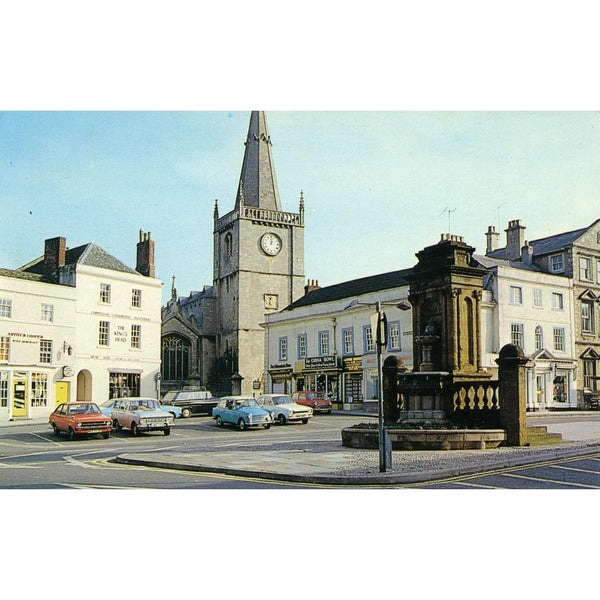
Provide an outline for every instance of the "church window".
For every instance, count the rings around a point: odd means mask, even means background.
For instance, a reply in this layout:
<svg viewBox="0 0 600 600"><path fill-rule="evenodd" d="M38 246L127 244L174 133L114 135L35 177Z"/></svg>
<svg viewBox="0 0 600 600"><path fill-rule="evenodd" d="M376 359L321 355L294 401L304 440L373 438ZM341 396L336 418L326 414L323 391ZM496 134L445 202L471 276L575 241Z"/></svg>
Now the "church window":
<svg viewBox="0 0 600 600"><path fill-rule="evenodd" d="M231 233L227 233L225 236L224 240L225 248L225 256L230 257L232 254L232 237Z"/></svg>
<svg viewBox="0 0 600 600"><path fill-rule="evenodd" d="M163 336L162 345L162 376L163 380L173 381L178 380L187 380L189 373L189 359L191 344L188 340L175 334Z"/></svg>

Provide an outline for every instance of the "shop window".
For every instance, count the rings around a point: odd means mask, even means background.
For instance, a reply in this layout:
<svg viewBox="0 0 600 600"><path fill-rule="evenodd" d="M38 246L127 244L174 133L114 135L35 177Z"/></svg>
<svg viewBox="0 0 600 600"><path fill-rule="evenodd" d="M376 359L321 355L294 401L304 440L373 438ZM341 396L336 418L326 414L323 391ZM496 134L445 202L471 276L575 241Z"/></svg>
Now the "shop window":
<svg viewBox="0 0 600 600"><path fill-rule="evenodd" d="M12 318L12 300L0 298L0 317Z"/></svg>
<svg viewBox="0 0 600 600"><path fill-rule="evenodd" d="M131 348L137 349L141 349L141 325L132 324L131 329Z"/></svg>
<svg viewBox="0 0 600 600"><path fill-rule="evenodd" d="M111 301L111 285L102 283L100 285L100 297L99 299L101 303L105 303L109 304Z"/></svg>
<svg viewBox="0 0 600 600"><path fill-rule="evenodd" d="M99 321L99 335L98 342L99 346L109 346L109 341L110 323L107 321Z"/></svg>
<svg viewBox="0 0 600 600"><path fill-rule="evenodd" d="M343 349L343 356L350 356L354 355L354 332L352 328L342 329Z"/></svg>
<svg viewBox="0 0 600 600"><path fill-rule="evenodd" d="M127 373L111 372L109 375L109 388L110 398L139 397L140 393L140 374L136 373Z"/></svg>
<svg viewBox="0 0 600 600"><path fill-rule="evenodd" d="M553 399L555 402L559 402L563 403L567 401L567 394L566 377L563 375L557 375L553 381Z"/></svg>
<svg viewBox="0 0 600 600"><path fill-rule="evenodd" d="M48 322L53 322L54 318L54 305L42 303L41 308L41 320Z"/></svg>
<svg viewBox="0 0 600 600"><path fill-rule="evenodd" d="M305 334L299 334L298 337L298 359L306 358L307 354L307 335Z"/></svg>
<svg viewBox="0 0 600 600"><path fill-rule="evenodd" d="M565 332L564 328L554 328L554 351L565 351Z"/></svg>
<svg viewBox="0 0 600 600"><path fill-rule="evenodd" d="M142 290L138 289L132 289L131 306L134 308L141 308L142 306Z"/></svg>
<svg viewBox="0 0 600 600"><path fill-rule="evenodd" d="M40 343L40 358L39 356L40 363L44 363L49 364L52 362L52 340L41 340Z"/></svg>
<svg viewBox="0 0 600 600"><path fill-rule="evenodd" d="M9 371L0 371L0 407L5 408L8 406L8 381Z"/></svg>
<svg viewBox="0 0 600 600"><path fill-rule="evenodd" d="M9 358L10 342L10 337L1 336L0 339L0 361L4 361L8 362Z"/></svg>
<svg viewBox="0 0 600 600"><path fill-rule="evenodd" d="M48 402L47 395L47 375L44 373L32 373L31 378L32 391L31 394L31 407L46 407Z"/></svg>

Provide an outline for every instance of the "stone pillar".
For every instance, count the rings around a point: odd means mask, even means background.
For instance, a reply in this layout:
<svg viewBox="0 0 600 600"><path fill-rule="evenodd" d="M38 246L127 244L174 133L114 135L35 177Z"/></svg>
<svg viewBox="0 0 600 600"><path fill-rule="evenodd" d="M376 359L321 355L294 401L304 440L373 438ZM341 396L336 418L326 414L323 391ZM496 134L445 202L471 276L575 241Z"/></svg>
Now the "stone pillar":
<svg viewBox="0 0 600 600"><path fill-rule="evenodd" d="M523 446L527 444L526 405L526 382L525 365L529 360L525 358L521 348L512 344L507 344L500 350L499 357L496 361L499 366L499 385L500 421L507 434L507 446Z"/></svg>

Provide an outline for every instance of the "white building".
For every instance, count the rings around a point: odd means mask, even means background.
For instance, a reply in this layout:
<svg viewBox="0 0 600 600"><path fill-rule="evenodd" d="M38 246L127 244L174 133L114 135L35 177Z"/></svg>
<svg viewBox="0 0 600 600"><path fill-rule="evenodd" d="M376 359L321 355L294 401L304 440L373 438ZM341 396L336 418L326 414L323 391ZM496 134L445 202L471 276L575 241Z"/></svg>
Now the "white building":
<svg viewBox="0 0 600 600"><path fill-rule="evenodd" d="M350 408L360 403L376 402L378 380L375 345L369 317L375 312L375 302L381 301L387 318L387 344L382 354L382 362L392 355L400 359L408 369L412 368L412 328L411 311L398 308L401 303L407 308L408 285L405 279L406 271L396 271L321 288L311 283L307 286L305 295L280 312L266 315L265 332L267 388L275 392L292 392L298 390L317 390L326 393L333 402ZM347 307L354 300L356 305Z"/></svg>
<svg viewBox="0 0 600 600"><path fill-rule="evenodd" d="M23 418L46 418L58 402L92 400L98 403L120 395L156 395L156 381L160 368L160 336L161 282L154 278L154 244L149 235L140 233L140 240L137 246L137 270L133 270L93 243L68 250L64 237L46 240L45 255L16 270L0 269L0 420Z"/></svg>

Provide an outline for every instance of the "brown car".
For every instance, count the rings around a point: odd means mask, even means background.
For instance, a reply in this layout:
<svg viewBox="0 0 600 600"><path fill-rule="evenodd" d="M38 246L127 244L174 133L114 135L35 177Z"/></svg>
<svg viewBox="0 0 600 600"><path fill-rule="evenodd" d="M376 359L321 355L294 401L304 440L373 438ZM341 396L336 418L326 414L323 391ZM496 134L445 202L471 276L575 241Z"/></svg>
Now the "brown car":
<svg viewBox="0 0 600 600"><path fill-rule="evenodd" d="M330 401L324 397L323 392L311 391L297 391L292 394L292 398L295 403L311 407L314 413L320 413L318 412L329 414L332 412L332 405Z"/></svg>
<svg viewBox="0 0 600 600"><path fill-rule="evenodd" d="M61 403L49 417L49 422L57 436L62 432L67 433L72 441L79 435L90 434L102 434L105 439L108 439L111 431L111 420L101 413L100 409L95 403L87 402L73 402L69 403Z"/></svg>

